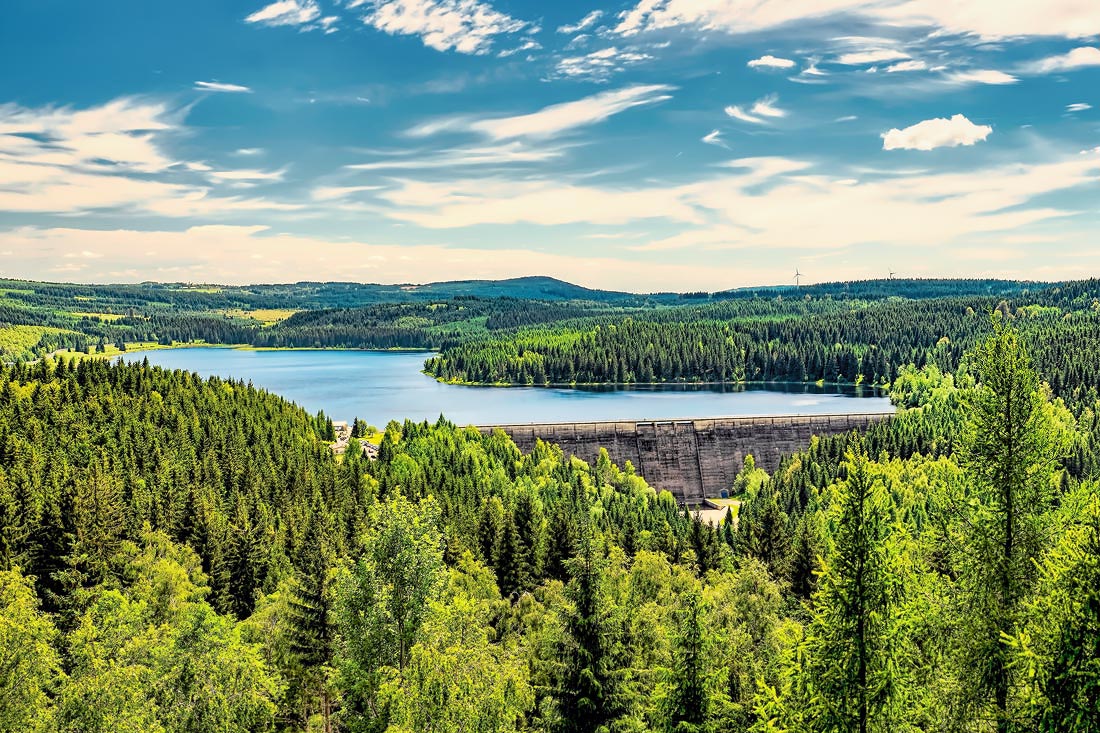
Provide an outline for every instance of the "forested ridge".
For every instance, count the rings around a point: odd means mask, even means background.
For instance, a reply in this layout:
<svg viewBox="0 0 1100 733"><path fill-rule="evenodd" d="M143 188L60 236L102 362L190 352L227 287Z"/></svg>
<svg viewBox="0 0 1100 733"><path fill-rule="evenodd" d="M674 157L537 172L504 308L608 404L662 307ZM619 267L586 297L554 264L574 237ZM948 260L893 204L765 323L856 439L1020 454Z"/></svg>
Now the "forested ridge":
<svg viewBox="0 0 1100 733"><path fill-rule="evenodd" d="M245 384L105 361L43 360L0 370L0 731L674 731L1100 731L1100 453L1100 404L1063 369L1062 400L1033 367L1028 348L1049 348L1028 338L1031 319L1046 329L1075 321L1005 309L974 327L974 346L953 361L930 357L896 370L891 391L900 415L868 430L816 441L769 476L748 461L731 488L744 504L715 528L699 522L625 466L586 465L543 443L524 456L502 432L489 436L447 422L390 424L373 461L353 448L341 459L330 451L331 423ZM1081 349L1097 344L1082 330Z"/></svg>
<svg viewBox="0 0 1100 733"><path fill-rule="evenodd" d="M664 324L722 322L728 326L840 313L891 300L920 301L952 295L985 298L1024 296L1050 286L1041 283L995 280L880 280L744 289L715 293L661 293L645 295L594 290L547 278L534 277L500 281L473 281L395 286L331 283L237 286L148 283L133 285L83 285L0 280L0 361L32 360L59 350L105 353L135 345L209 343L274 348L448 349L480 342L507 340L528 329L575 331L616 324L627 318Z"/></svg>
<svg viewBox="0 0 1100 733"><path fill-rule="evenodd" d="M445 381L491 384L532 384L777 381L891 384L902 366L935 364L941 371L954 372L966 351L974 347L988 330L989 314L996 310L1030 340L1038 367L1060 396L1088 404L1097 398L1100 374L1100 282L1092 280L1019 295L1011 300L994 297L960 297L919 300L846 301L842 300L732 301L620 318L610 318L581 327L558 325L454 345L426 363L426 371Z"/></svg>

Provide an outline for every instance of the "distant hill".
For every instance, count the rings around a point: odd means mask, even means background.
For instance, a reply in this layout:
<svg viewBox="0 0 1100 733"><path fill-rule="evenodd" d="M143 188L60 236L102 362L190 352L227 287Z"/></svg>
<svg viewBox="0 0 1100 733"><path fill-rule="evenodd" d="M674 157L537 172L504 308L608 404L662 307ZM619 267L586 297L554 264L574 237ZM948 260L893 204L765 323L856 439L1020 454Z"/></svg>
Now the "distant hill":
<svg viewBox="0 0 1100 733"><path fill-rule="evenodd" d="M640 294L587 288L544 275L498 280L469 280L416 284L368 284L348 282L310 282L238 286L184 283L156 283L91 285L0 279L0 304L5 300L12 304L53 308L70 308L75 300L123 314L128 309L182 308L188 310L206 310L280 308L300 309L348 308L383 303L413 303L462 297L507 298L556 302L579 301L607 304L651 305L748 298L765 298L801 296L872 299L899 297L915 299L964 295L1010 295L1050 287L1053 283L997 279L887 279L796 285L753 286L714 292Z"/></svg>
<svg viewBox="0 0 1100 733"><path fill-rule="evenodd" d="M995 279L937 279L898 278L820 283L816 284L748 287L714 293L711 297L715 300L760 297L802 297L808 295L814 297L855 298L872 300L894 297L914 299L960 296L1013 296L1021 293L1046 289L1056 284L1047 282Z"/></svg>
<svg viewBox="0 0 1100 733"><path fill-rule="evenodd" d="M345 282L301 282L289 284L262 284L243 286L184 283L157 283L89 285L0 279L0 300L9 299L22 305L52 308L70 308L75 300L123 314L129 309L147 309L162 307L205 310L280 308L303 309L344 308L385 303L419 302L460 297L503 298L551 301L582 301L609 303L638 301L645 298L635 294L586 288L549 277L534 276L502 280L474 280L418 284L368 284Z"/></svg>

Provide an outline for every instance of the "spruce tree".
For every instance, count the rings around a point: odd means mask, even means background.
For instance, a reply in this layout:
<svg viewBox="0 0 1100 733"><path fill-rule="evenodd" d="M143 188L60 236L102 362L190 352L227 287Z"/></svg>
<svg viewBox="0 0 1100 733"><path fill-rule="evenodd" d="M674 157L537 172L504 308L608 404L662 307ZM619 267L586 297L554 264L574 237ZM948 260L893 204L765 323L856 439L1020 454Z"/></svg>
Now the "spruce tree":
<svg viewBox="0 0 1100 733"><path fill-rule="evenodd" d="M680 614L679 630L675 638L675 663L671 680L671 693L668 700L668 730L674 733L696 733L704 729L709 713L706 671L707 648L706 650L702 599L697 589L692 589L685 594L683 608Z"/></svg>
<svg viewBox="0 0 1100 733"><path fill-rule="evenodd" d="M562 654L564 668L558 692L561 733L593 733L613 719L616 712L616 692L611 671L610 644L603 588L603 564L591 528L587 527L582 532L579 553L569 564L570 580L566 590L570 605L565 621L566 638Z"/></svg>

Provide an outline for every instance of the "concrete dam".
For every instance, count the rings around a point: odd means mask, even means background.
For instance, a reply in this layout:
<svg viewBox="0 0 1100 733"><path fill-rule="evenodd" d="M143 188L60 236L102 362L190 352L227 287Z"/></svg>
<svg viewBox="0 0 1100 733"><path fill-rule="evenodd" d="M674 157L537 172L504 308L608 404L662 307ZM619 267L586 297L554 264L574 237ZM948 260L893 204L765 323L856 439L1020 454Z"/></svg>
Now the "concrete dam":
<svg viewBox="0 0 1100 733"><path fill-rule="evenodd" d="M478 428L487 433L499 428L508 434L522 451L530 452L538 439L558 445L568 454L594 464L601 447L606 448L612 461L621 467L629 460L651 486L670 491L680 502L698 506L708 497L718 497L723 489L728 489L742 467L745 456L752 453L757 466L771 473L775 471L784 455L796 452L808 446L812 436L828 436L866 427L892 417L893 413L721 418L653 421L595 422L489 426Z"/></svg>

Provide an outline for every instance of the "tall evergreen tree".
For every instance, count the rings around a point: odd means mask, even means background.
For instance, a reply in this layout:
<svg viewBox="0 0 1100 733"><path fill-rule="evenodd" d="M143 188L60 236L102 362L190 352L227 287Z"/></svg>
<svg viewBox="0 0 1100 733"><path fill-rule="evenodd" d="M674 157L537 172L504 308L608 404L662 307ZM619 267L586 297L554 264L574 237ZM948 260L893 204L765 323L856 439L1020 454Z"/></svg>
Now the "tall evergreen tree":
<svg viewBox="0 0 1100 733"><path fill-rule="evenodd" d="M970 518L972 544L966 579L969 591L969 622L964 629L968 658L964 667L971 671L968 695L981 706L972 714L985 718L988 704L998 732L1006 733L1019 723L1019 711L1013 695L1014 674L1004 639L1016 633L1019 604L1036 579L1034 563L1044 544L1044 514L1051 505L1055 474L1066 448L1065 436L1058 426L1025 347L1017 332L1000 317L994 319L994 333L973 353L973 365L980 382L969 401L970 418L959 456L973 483L975 501Z"/></svg>
<svg viewBox="0 0 1100 733"><path fill-rule="evenodd" d="M706 647L703 603L697 588L686 592L680 614L679 628L675 638L675 655L668 709L669 730L674 733L695 733L705 729L709 714L706 666L708 651Z"/></svg>
<svg viewBox="0 0 1100 733"><path fill-rule="evenodd" d="M872 475L866 455L848 455L847 480L838 485L831 516L835 546L825 560L818 591L813 596L814 615L807 632L804 683L809 686L806 728L824 733L865 733L894 731L904 711L903 654L906 642L900 619L900 594L903 582L893 564L889 498L881 480Z"/></svg>
<svg viewBox="0 0 1100 733"><path fill-rule="evenodd" d="M618 712L610 649L607 613L603 592L603 564L592 529L586 526L582 531L578 555L570 562L570 581L567 587L567 596L571 603L565 621L566 639L562 654L564 668L558 691L560 726L562 733L593 733L613 719Z"/></svg>

